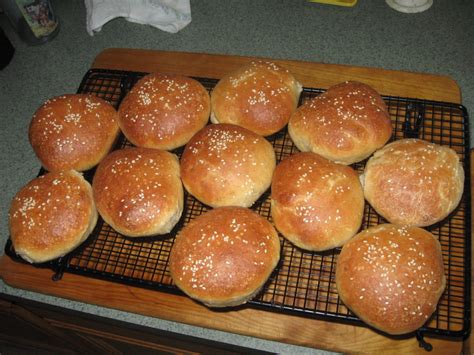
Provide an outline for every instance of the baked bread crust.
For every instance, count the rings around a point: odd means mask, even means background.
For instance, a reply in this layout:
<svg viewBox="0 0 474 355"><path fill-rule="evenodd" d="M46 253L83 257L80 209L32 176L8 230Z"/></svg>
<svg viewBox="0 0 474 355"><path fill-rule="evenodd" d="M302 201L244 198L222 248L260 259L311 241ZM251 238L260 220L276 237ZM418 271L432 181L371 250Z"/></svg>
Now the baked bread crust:
<svg viewBox="0 0 474 355"><path fill-rule="evenodd" d="M277 132L286 126L291 115L297 107L302 87L288 70L272 62L266 61L254 61L221 78L211 93L211 104L212 108L211 123L227 123L239 125L263 136L267 136Z"/></svg>
<svg viewBox="0 0 474 355"><path fill-rule="evenodd" d="M368 157L377 149L383 146L390 138L392 134L392 126L387 107L380 95L371 87L363 83L352 81L347 81L331 87L324 93L303 103L291 117L288 126L289 135L296 146L300 151L311 151L333 161L347 165L361 161Z"/></svg>
<svg viewBox="0 0 474 355"><path fill-rule="evenodd" d="M40 106L33 116L29 128L29 141L37 157L45 169L49 171L61 171L73 169L79 171L85 171L97 165L111 149L119 134L118 113L110 103L96 96L84 94L67 94L50 99Z"/></svg>
<svg viewBox="0 0 474 355"><path fill-rule="evenodd" d="M334 248L342 245L357 233L361 225L364 209L364 198L362 188L357 173L350 167L332 162L314 153L308 152L301 152L285 158L275 169L271 189L271 213L273 221L278 231L287 239L300 248L313 251L322 251Z"/></svg>
<svg viewBox="0 0 474 355"><path fill-rule="evenodd" d="M97 208L103 219L115 230L123 235L131 237L141 237L165 234L171 231L179 220L183 210L183 189L180 179L178 158L172 153L149 148L134 147L117 150L109 154L99 165L93 179L92 185Z"/></svg>
<svg viewBox="0 0 474 355"><path fill-rule="evenodd" d="M80 173L72 170L61 172L50 172L33 179L16 194L12 201L9 212L9 224L11 239L15 252L25 260L31 263L43 263L61 257L75 249L90 235L96 224L98 216L93 199L91 186Z"/></svg>
<svg viewBox="0 0 474 355"><path fill-rule="evenodd" d="M157 73L151 73L140 79L124 98L119 108L119 124L122 131L129 141L136 146L166 150L171 150L185 145L194 134L207 124L210 113L210 99L209 94L202 84L196 80L185 76Z"/></svg>
<svg viewBox="0 0 474 355"><path fill-rule="evenodd" d="M458 205L462 197L464 185L464 170L455 151L448 147L435 144L418 139L402 139L391 143L378 151L368 160L362 178L365 198L379 214L392 223L416 226L429 226L446 218Z"/></svg>
<svg viewBox="0 0 474 355"><path fill-rule="evenodd" d="M221 307L236 306L246 302L257 294L267 281L279 261L280 253L280 242L276 231L268 220L249 209L238 207L221 207L209 211L190 221L178 234L171 251L170 260L170 269L171 275L176 286L190 297L201 302L210 307Z"/></svg>
<svg viewBox="0 0 474 355"><path fill-rule="evenodd" d="M249 207L270 187L273 173L276 163L275 153L271 144L264 138L249 130L239 126L228 124L213 124L205 127L194 136L186 146L181 158L181 175L183 183L187 191L201 202L212 207L229 206L236 206Z"/></svg>
<svg viewBox="0 0 474 355"><path fill-rule="evenodd" d="M389 334L403 334L413 332L425 324L435 310L446 285L441 247L436 237L427 231L417 227L403 227L391 224L382 224L368 229L361 232L345 244L337 260L336 273L336 284L339 295L344 304L356 314L362 320L373 327Z"/></svg>

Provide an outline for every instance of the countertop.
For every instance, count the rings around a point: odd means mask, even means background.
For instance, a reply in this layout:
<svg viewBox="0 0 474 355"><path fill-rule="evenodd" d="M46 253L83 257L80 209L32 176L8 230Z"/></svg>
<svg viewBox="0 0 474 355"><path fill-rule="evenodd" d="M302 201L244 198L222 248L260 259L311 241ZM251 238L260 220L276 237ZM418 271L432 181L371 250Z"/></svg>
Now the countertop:
<svg viewBox="0 0 474 355"><path fill-rule="evenodd" d="M0 15L0 23L17 50L9 66L0 73L1 167L1 210L0 237L2 249L8 235L7 214L10 201L16 191L38 173L39 165L32 152L26 137L27 129L32 114L41 103L49 97L77 90L78 84L98 53L110 47L138 48L255 56L363 66L447 75L457 81L462 93L462 102L470 113L474 107L473 67L468 65L468 60L474 58L473 29L469 24L474 11L474 4L466 0L453 3L446 0L435 1L433 7L424 13L407 15L392 10L382 1L360 1L354 8L348 8L304 2L286 1L259 2L241 1L223 2L191 1L192 23L175 35L147 26L130 23L122 19L116 19L105 25L101 31L91 38L86 32L84 2L52 2L61 22L61 29L57 38L44 45L33 47L23 44L12 30L4 15ZM317 350L299 347L211 330L57 298L13 288L0 282L0 291L6 293L138 324L274 352L285 353L301 352L316 353Z"/></svg>

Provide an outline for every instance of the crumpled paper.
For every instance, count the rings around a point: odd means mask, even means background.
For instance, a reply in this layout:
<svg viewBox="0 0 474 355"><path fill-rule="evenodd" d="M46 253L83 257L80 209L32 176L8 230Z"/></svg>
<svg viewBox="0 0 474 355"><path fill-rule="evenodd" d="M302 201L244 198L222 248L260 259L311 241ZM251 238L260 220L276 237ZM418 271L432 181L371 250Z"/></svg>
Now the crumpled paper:
<svg viewBox="0 0 474 355"><path fill-rule="evenodd" d="M101 30L103 25L115 18L122 17L131 22L142 24L150 25L166 32L175 33L179 31L191 22L191 15L190 0L85 0L87 18L86 20L87 32L92 36L97 32Z"/></svg>

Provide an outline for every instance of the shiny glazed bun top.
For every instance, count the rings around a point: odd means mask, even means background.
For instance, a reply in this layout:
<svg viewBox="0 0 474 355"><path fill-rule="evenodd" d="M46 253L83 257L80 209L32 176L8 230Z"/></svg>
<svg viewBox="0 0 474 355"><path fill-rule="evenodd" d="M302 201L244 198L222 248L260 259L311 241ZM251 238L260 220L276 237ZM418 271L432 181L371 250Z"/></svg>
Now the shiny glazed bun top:
<svg viewBox="0 0 474 355"><path fill-rule="evenodd" d="M181 175L183 183L187 191L203 203L213 207L228 206L236 206L249 207L270 187L272 176L276 163L275 153L271 144L263 137L243 127L230 124L213 124L207 126L197 133L186 146L181 158Z"/></svg>
<svg viewBox="0 0 474 355"><path fill-rule="evenodd" d="M73 169L77 171L85 171L97 165L110 150L115 142L119 132L118 115L114 107L106 101L93 95L79 94L68 94L50 99L40 106L33 116L29 129L29 140L36 155L45 169L49 171L59 171Z"/></svg>
<svg viewBox="0 0 474 355"><path fill-rule="evenodd" d="M210 113L210 98L208 92L201 83L194 79L185 76L157 73L151 73L140 79L122 101L119 110L119 124L126 138L135 145L141 147L171 150L186 144L190 138L208 122Z"/></svg>
<svg viewBox="0 0 474 355"><path fill-rule="evenodd" d="M173 280L179 288L189 296L211 307L225 307L243 304L256 295L266 282L279 261L280 253L280 243L277 233L269 221L250 209L239 207L220 207L208 211L192 220L181 230L177 236L170 255L170 270Z"/></svg>
<svg viewBox="0 0 474 355"><path fill-rule="evenodd" d="M381 147L390 139L392 132L391 122L387 107L378 92L368 85L359 82L349 81L332 86L324 93L303 103L291 117L288 127L289 134L294 143L300 151L311 151L333 161L347 165L361 161L369 156L377 149Z"/></svg>
<svg viewBox="0 0 474 355"><path fill-rule="evenodd" d="M170 152L147 148L134 147L117 150L109 154L99 165L93 179L92 185L97 208L101 216L110 226L123 235L131 237L142 237L169 233L181 216L183 208L183 190L180 178L178 158Z"/></svg>
<svg viewBox="0 0 474 355"><path fill-rule="evenodd" d="M389 221L393 223L416 226L428 226L445 219L458 205L462 196L464 185L464 170L455 151L449 147L427 142L419 139L403 139L391 143L379 150L368 160L362 177L365 198L377 212Z"/></svg>
<svg viewBox="0 0 474 355"><path fill-rule="evenodd" d="M390 224L382 224L362 231L344 245L337 260L336 269L336 284L339 295L344 304L349 308L360 318L373 327L389 334L403 334L415 331L426 323L435 310L446 285L441 247L439 242L434 235L423 229L416 227L406 227Z"/></svg>
<svg viewBox="0 0 474 355"><path fill-rule="evenodd" d="M9 224L12 242L16 253L29 262L38 263L49 261L65 255L76 248L89 236L96 224L98 217L92 194L92 190L90 185L81 174L73 170L61 172L50 172L33 179L16 194L11 204L9 212Z"/></svg>
<svg viewBox="0 0 474 355"><path fill-rule="evenodd" d="M310 152L301 152L292 155L282 160L275 170L272 182L271 195L271 214L276 227L284 236L294 244L303 249L315 251L321 251L331 249L342 245L357 233L361 225L364 209L364 198L362 188L356 171L350 167L330 161L317 154Z"/></svg>
<svg viewBox="0 0 474 355"><path fill-rule="evenodd" d="M211 101L212 107L211 122L216 123L228 123L242 126L262 136L268 136L281 130L288 122L291 115L295 110L297 106L302 87L288 70L275 63L266 61L256 61L248 64L223 77L211 92Z"/></svg>

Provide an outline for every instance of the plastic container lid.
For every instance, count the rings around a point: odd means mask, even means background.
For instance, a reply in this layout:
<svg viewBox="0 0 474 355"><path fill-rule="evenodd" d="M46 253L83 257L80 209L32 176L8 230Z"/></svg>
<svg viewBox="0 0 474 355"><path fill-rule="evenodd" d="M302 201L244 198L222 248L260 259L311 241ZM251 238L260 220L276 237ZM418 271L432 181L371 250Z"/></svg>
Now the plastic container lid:
<svg viewBox="0 0 474 355"><path fill-rule="evenodd" d="M400 12L409 13L415 13L422 12L430 8L433 4L433 0L386 0L386 3L392 8Z"/></svg>

